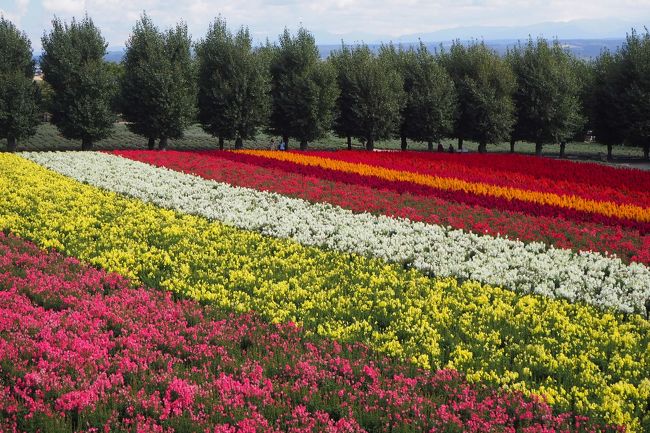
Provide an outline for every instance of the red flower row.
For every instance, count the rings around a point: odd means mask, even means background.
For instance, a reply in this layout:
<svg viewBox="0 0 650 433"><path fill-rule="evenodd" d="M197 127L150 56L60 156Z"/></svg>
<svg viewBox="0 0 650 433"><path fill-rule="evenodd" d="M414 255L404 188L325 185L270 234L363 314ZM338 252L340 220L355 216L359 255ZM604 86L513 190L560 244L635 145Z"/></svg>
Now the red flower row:
<svg viewBox="0 0 650 433"><path fill-rule="evenodd" d="M557 194L572 194L596 200L605 200L647 206L650 201L650 172L631 169L624 169L591 163L582 163L521 155L499 154L454 154L415 152L376 152L341 151L337 152L310 152L309 155L356 163L366 164L404 171L408 171L443 177L453 177L465 180L512 187L551 192Z"/></svg>
<svg viewBox="0 0 650 433"><path fill-rule="evenodd" d="M580 222L592 222L614 226L621 226L639 230L642 234L650 233L650 223L589 212L551 205L540 204L533 202L516 200L488 195L477 195L470 192L447 190L440 189L404 181L393 181L375 177L301 164L259 156L230 152L200 151L196 153L209 157L224 158L265 167L278 168L288 172L303 174L340 182L370 186L379 189L388 189L402 193L407 192L417 195L441 198L445 200L497 209L521 212L537 216L559 217Z"/></svg>
<svg viewBox="0 0 650 433"><path fill-rule="evenodd" d="M121 277L88 267L55 253L44 253L32 244L0 232L0 431L61 431L62 426L83 432L114 431L168 432L179 431L232 432L359 432L379 429L383 430L492 432L496 431L561 432L623 431L619 427L597 425L585 417L555 413L541 400L484 386L467 384L456 371L427 372L378 355L359 344L340 344L327 340L309 340L294 324L268 325L252 314L227 316L212 308L189 301L173 302L171 295L135 287Z"/></svg>
<svg viewBox="0 0 650 433"><path fill-rule="evenodd" d="M637 230L607 226L596 223L578 223L561 218L529 215L519 212L486 208L477 205L471 206L430 196L426 196L367 186L361 183L346 183L328 180L301 173L288 172L274 166L263 166L234 161L229 158L240 159L243 155L234 156L230 153L212 154L208 157L192 152L159 152L121 151L120 155L158 166L162 166L239 186L270 191L315 202L327 202L358 212L369 212L448 226L478 233L507 236L529 242L538 241L563 248L614 253L625 260L650 264L650 235L640 235Z"/></svg>

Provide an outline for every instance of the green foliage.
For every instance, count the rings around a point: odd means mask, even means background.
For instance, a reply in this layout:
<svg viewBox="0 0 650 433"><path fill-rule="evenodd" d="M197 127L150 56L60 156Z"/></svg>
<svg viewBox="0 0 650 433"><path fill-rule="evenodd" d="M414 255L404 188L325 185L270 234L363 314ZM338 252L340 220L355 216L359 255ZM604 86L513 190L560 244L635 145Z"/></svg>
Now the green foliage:
<svg viewBox="0 0 650 433"><path fill-rule="evenodd" d="M109 72L103 59L106 51L107 44L90 18L86 16L80 21L73 20L69 25L57 18L52 21L53 29L42 38L43 52L41 63L45 79L51 87L54 95L50 109L52 113L52 121L66 138L82 140L82 149L92 148L92 142L106 137L110 134L115 117L111 107L117 86L114 76Z"/></svg>
<svg viewBox="0 0 650 433"><path fill-rule="evenodd" d="M125 69L124 64L115 62L105 61L105 66L109 74L114 82L120 84L124 78L125 73ZM121 92L119 90L114 93L111 103L112 111L116 113L121 113L124 106L124 104L121 98Z"/></svg>
<svg viewBox="0 0 650 433"><path fill-rule="evenodd" d="M623 120L624 111L623 102L621 96L623 92L622 72L615 56L608 51L604 51L595 62L593 83L589 100L590 114L593 124L593 131L600 142L609 145L618 144L624 142L625 134Z"/></svg>
<svg viewBox="0 0 650 433"><path fill-rule="evenodd" d="M649 157L650 145L650 35L647 31L640 36L634 29L628 36L622 47L614 53L605 50L594 63L592 84L588 95L587 102L594 132L598 141L607 144L610 151L612 145L624 143L643 148L645 159Z"/></svg>
<svg viewBox="0 0 650 433"><path fill-rule="evenodd" d="M454 130L454 134L459 140L470 139L479 142L481 151L485 151L486 144L500 142L509 137L514 121L514 107L512 96L515 89L515 78L509 65L492 50L483 43L473 42L466 46L459 41L455 41L448 52L441 49L439 59L453 80L456 88L459 104Z"/></svg>
<svg viewBox="0 0 650 433"><path fill-rule="evenodd" d="M19 31L13 23L0 16L0 138L7 138L9 151L15 150L17 140L24 139L34 135L38 124L38 87L33 83L34 69L34 64L30 42L25 33Z"/></svg>
<svg viewBox="0 0 650 433"><path fill-rule="evenodd" d="M403 80L399 71L394 68L390 56L381 53L375 57L367 46L363 45L351 50L352 61L349 69L356 90L353 94L352 111L356 124L355 128L358 137L364 139L369 150L373 148L375 141L392 137L398 131L401 119L401 111L405 101ZM391 49L383 46L382 51Z"/></svg>
<svg viewBox="0 0 650 433"><path fill-rule="evenodd" d="M405 137L417 141L430 143L441 140L445 136L453 131L454 118L457 107L457 100L454 82L445 70L428 51L422 42L417 50L411 49L405 53L403 73L404 79L404 88L407 100L403 113L403 123L402 130Z"/></svg>
<svg viewBox="0 0 650 433"><path fill-rule="evenodd" d="M643 147L645 158L649 159L650 147L650 34L647 29L642 35L633 30L627 36L626 41L617 54L618 72L617 76L618 86L622 91L619 96L619 107L625 110L618 112L623 124L623 130L626 141L635 146Z"/></svg>
<svg viewBox="0 0 650 433"><path fill-rule="evenodd" d="M129 123L130 130L149 139L151 144L155 139L161 138L160 148L166 147L168 139L180 138L193 119L196 111L196 89L194 65L191 53L191 41L185 24L181 23L165 32L158 30L147 15L145 13L136 24L130 38L127 42L127 48L124 60L124 75L121 81L121 99L123 116Z"/></svg>
<svg viewBox="0 0 650 433"><path fill-rule="evenodd" d="M516 117L513 138L518 140L522 139L537 143L539 154L543 144L564 142L573 137L581 130L585 123L585 119L582 114L582 106L580 98L581 84L577 72L576 60L555 41L551 45L542 37L535 42L531 39L524 45L520 44L508 52L507 59L511 66L516 77L517 85L514 97Z"/></svg>
<svg viewBox="0 0 650 433"><path fill-rule="evenodd" d="M333 111L338 93L336 85L336 72L330 63L322 62L313 36L302 27L294 38L286 29L279 39L279 44L273 47L270 61L271 83L271 112L268 132L280 135L285 139L292 137L298 139L304 149L308 141L323 137L332 127Z"/></svg>
<svg viewBox="0 0 650 433"><path fill-rule="evenodd" d="M269 104L269 79L264 54L257 54L252 47L252 40L248 29L242 28L234 35L227 28L225 20L218 18L210 27L206 38L199 42L196 47L198 66L198 95L199 119L205 131L220 138L220 143L225 139L237 139L239 144L244 139L254 138L258 127L265 123L268 116Z"/></svg>
<svg viewBox="0 0 650 433"><path fill-rule="evenodd" d="M333 131L338 137L347 138L355 137L359 135L356 129L357 123L353 112L354 96L358 91L357 83L353 81L352 72L352 66L353 62L352 51L349 46L342 44L341 49L331 53L328 60L335 70L337 77L337 84L339 91L335 107L335 113L333 121Z"/></svg>

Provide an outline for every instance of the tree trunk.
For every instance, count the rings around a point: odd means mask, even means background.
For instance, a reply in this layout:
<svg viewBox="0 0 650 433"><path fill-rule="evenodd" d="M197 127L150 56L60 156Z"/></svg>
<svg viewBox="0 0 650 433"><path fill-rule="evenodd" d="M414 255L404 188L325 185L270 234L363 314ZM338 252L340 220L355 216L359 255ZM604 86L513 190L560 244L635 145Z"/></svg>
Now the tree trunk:
<svg viewBox="0 0 650 433"><path fill-rule="evenodd" d="M235 149L242 149L243 147L243 139L241 137L237 137L235 141Z"/></svg>
<svg viewBox="0 0 650 433"><path fill-rule="evenodd" d="M433 142L434 141L430 140L428 142L428 151L433 152L434 148Z"/></svg>
<svg viewBox="0 0 650 433"><path fill-rule="evenodd" d="M461 137L459 137L458 140L458 150L461 151L463 150L463 145L464 139Z"/></svg>
<svg viewBox="0 0 650 433"><path fill-rule="evenodd" d="M221 136L219 136L218 139L219 146L219 150L224 150L224 138Z"/></svg>
<svg viewBox="0 0 650 433"><path fill-rule="evenodd" d="M565 154L566 142L562 141L561 143L560 141L560 158L565 158Z"/></svg>
<svg viewBox="0 0 650 433"><path fill-rule="evenodd" d="M405 135L401 135L401 150L406 152L408 144L407 143L407 138Z"/></svg>
<svg viewBox="0 0 650 433"><path fill-rule="evenodd" d="M285 144L285 150L289 150L289 136L287 135L283 135L282 137L283 141Z"/></svg>
<svg viewBox="0 0 650 433"><path fill-rule="evenodd" d="M516 140L513 138L511 138L510 143L510 153L515 153L515 146Z"/></svg>
<svg viewBox="0 0 650 433"><path fill-rule="evenodd" d="M479 143L478 149L479 153L487 153L487 143L482 142L484 143Z"/></svg>
<svg viewBox="0 0 650 433"><path fill-rule="evenodd" d="M650 144L645 144L643 148L644 150L644 159L646 160L650 160Z"/></svg>
<svg viewBox="0 0 650 433"><path fill-rule="evenodd" d="M375 150L374 149L374 142L373 138L368 137L366 141L366 150L371 151Z"/></svg>
<svg viewBox="0 0 650 433"><path fill-rule="evenodd" d="M607 160L612 162L613 158L612 152L613 154L613 148L612 144L607 144Z"/></svg>
<svg viewBox="0 0 650 433"><path fill-rule="evenodd" d="M306 150L308 145L307 141L305 140L301 140L300 143L300 150Z"/></svg>
<svg viewBox="0 0 650 433"><path fill-rule="evenodd" d="M347 137L347 148L348 150L352 150L352 138L349 134Z"/></svg>
<svg viewBox="0 0 650 433"><path fill-rule="evenodd" d="M7 148L8 152L12 152L12 153L16 151L17 146L15 137L9 136L11 137L7 137Z"/></svg>
<svg viewBox="0 0 650 433"><path fill-rule="evenodd" d="M93 144L91 140L86 138L83 138L82 141L82 149L83 151L87 150L91 150L93 146Z"/></svg>
<svg viewBox="0 0 650 433"><path fill-rule="evenodd" d="M161 137L159 143L159 150L166 150L168 145L168 138L166 137Z"/></svg>
<svg viewBox="0 0 650 433"><path fill-rule="evenodd" d="M536 143L535 146L535 155L537 156L541 156L542 152L543 144L541 143Z"/></svg>
<svg viewBox="0 0 650 433"><path fill-rule="evenodd" d="M149 137L148 140L148 149L151 150L155 149L155 138L153 137Z"/></svg>

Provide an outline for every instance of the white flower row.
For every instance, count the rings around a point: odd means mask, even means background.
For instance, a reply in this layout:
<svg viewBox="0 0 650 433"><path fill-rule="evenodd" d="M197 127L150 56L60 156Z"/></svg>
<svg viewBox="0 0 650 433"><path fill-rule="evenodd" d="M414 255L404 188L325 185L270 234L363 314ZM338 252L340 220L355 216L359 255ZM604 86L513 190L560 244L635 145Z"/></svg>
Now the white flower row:
<svg viewBox="0 0 650 433"><path fill-rule="evenodd" d="M583 302L602 307L612 307L624 312L643 312L650 295L650 270L642 264L634 263L627 265L618 258L591 252L576 252L547 246L541 243L524 243L517 240L475 234L440 226L364 213L360 214L324 203L313 203L272 193L237 187L103 153L62 152L58 153L22 153L24 157L69 177L115 192L126 194L168 208L201 216L243 229L254 230L269 236L291 239L299 243L366 255L409 265L431 275L469 279L522 292Z"/></svg>

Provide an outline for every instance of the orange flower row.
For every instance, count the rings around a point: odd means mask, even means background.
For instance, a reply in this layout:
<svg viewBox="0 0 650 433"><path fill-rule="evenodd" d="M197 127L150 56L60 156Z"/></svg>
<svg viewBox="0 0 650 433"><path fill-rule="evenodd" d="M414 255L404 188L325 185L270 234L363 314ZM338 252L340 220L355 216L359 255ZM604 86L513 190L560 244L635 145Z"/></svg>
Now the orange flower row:
<svg viewBox="0 0 650 433"><path fill-rule="evenodd" d="M245 154L299 164L388 180L406 182L442 190L453 191L460 191L477 195L495 197L510 200L516 200L543 205L547 205L603 215L609 217L625 219L642 222L650 222L650 209L630 204L624 204L607 201L598 201L584 198L573 195L563 195L504 186L491 185L479 182L471 182L460 179L446 178L370 165L343 161L297 153L256 150L243 150L238 152Z"/></svg>

